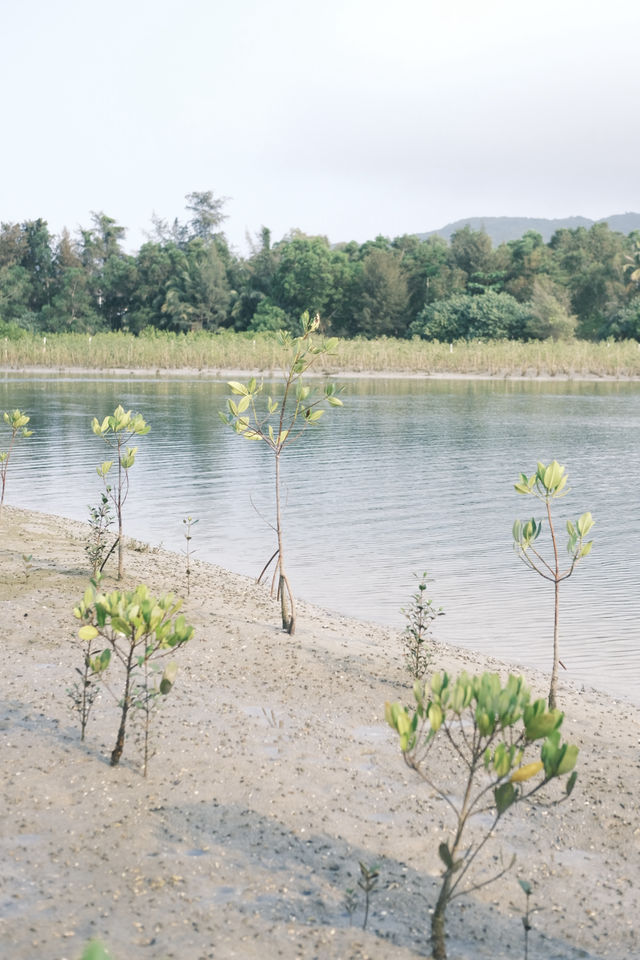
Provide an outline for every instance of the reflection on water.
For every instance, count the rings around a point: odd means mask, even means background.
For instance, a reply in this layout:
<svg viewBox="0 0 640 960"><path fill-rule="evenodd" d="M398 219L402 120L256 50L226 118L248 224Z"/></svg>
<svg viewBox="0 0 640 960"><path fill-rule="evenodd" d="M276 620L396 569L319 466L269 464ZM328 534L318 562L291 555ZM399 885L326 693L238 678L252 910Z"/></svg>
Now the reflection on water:
<svg viewBox="0 0 640 960"><path fill-rule="evenodd" d="M511 529L515 517L541 516L536 504L515 494L512 486L520 471L532 473L538 459L565 462L573 492L555 508L563 535L565 521L590 509L596 519L594 552L561 587L561 656L571 678L640 700L640 512L638 508L640 385L627 383L543 383L358 379L345 381L345 409L331 410L314 430L284 454L284 493L289 572L296 594L342 613L398 626L414 585L413 574L427 570L434 579L431 594L447 614L436 623L438 637L507 659L549 668L553 612L553 587L525 569L511 549ZM85 520L101 489L94 466L107 456L104 444L90 432L90 418L109 414L118 402L143 414L153 429L140 442L125 513L128 534L179 551L185 549L183 517L198 518L192 543L197 556L249 575L257 574L274 549L271 453L262 445L242 441L223 426L216 414L228 392L225 383L193 379L85 379L8 375L0 380L0 410L18 406L31 414L34 437L16 448L7 485L7 502Z"/></svg>

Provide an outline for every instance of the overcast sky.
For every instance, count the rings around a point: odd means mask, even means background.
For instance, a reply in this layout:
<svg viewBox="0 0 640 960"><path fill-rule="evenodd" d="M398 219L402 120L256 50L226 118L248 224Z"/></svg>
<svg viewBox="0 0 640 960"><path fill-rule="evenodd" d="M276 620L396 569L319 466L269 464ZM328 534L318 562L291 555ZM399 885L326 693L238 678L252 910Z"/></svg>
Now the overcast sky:
<svg viewBox="0 0 640 960"><path fill-rule="evenodd" d="M331 242L423 232L464 217L504 215L546 217L581 215L595 219L640 208L640 71L640 2L634 0L351 0L59 0L0 0L0 78L2 85L0 172L0 221L9 222L44 217L54 232L89 225L91 211L103 211L125 226L130 250L141 245L153 212L168 219L184 216L184 194L207 190L228 198L225 232L237 252L246 252L245 235L268 225L276 241L293 228L328 236Z"/></svg>

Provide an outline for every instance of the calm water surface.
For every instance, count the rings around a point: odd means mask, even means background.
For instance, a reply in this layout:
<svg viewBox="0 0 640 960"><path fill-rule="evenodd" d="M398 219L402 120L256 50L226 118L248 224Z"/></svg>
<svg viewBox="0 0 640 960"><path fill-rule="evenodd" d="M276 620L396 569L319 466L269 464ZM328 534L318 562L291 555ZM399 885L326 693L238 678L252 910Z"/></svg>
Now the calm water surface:
<svg viewBox="0 0 640 960"><path fill-rule="evenodd" d="M330 411L317 428L288 450L284 464L285 517L290 578L297 595L344 614L402 627L401 611L414 588L413 574L427 569L434 580L429 593L446 614L435 624L438 638L500 657L549 669L553 615L553 586L527 571L511 549L511 528L515 517L542 516L537 504L514 493L513 484L520 472L533 473L538 459L566 463L572 492L555 509L563 539L565 521L590 509L596 519L594 551L561 588L561 656L572 679L640 700L640 522L638 483L640 475L640 384L621 383L578 384L401 380L346 380L343 409ZM124 526L129 535L179 551L185 549L183 517L198 518L192 543L199 557L254 576L274 550L271 453L262 445L241 441L219 421L217 413L228 392L223 382L177 379L86 379L6 375L0 379L0 410L18 406L31 414L34 437L16 447L7 484L7 503L84 520L99 498L100 484L93 467L107 457L106 446L90 432L90 418L111 413L118 402L143 414L153 429L139 443Z"/></svg>

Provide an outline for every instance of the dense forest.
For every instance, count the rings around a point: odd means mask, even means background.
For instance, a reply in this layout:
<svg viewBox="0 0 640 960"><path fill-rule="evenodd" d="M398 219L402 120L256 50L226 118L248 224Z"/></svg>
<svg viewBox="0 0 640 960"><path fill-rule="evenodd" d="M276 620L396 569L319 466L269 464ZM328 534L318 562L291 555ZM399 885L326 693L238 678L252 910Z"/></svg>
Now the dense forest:
<svg viewBox="0 0 640 960"><path fill-rule="evenodd" d="M488 234L464 226L449 238L405 236L331 245L326 238L294 231L275 243L267 227L252 241L249 257L240 257L231 250L223 231L225 201L207 190L186 196L187 218L169 223L154 217L147 240L134 255L124 251L125 228L103 213L93 213L91 225L73 237L66 229L54 236L43 219L0 225L0 335L13 339L29 332L125 330L136 334L148 327L172 331L233 329L259 331L294 327L304 309L321 316L324 332L347 337L419 337L443 341L478 338L539 339L640 339L640 230L625 236L603 224L556 231L548 244L534 230L494 248Z"/></svg>

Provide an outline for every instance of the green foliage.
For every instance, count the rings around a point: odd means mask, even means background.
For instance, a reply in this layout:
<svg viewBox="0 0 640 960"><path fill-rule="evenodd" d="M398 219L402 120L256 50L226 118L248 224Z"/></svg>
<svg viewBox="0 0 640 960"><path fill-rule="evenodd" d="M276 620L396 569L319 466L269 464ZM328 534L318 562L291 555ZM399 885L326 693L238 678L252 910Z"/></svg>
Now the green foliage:
<svg viewBox="0 0 640 960"><path fill-rule="evenodd" d="M125 228L101 210L91 214L91 223L73 239L66 230L54 237L42 218L0 225L0 337L19 336L15 331L56 332L141 331L148 327L175 332L231 328L251 331L287 329L304 308L324 316L325 330L351 336L405 336L411 324L411 333L450 341L463 337L570 337L575 326L582 337L637 337L636 329L621 313L640 300L640 242L636 234L622 235L632 220L579 226L557 230L548 244L532 227L544 228L542 222L521 219L522 237L493 245L487 231L466 225L452 233L449 244L442 236L405 236L331 245L325 236L309 236L296 229L275 243L265 226L245 259L232 252L222 230L226 200L204 190L186 195L187 220L169 222L153 217L151 237L134 255L123 251ZM455 315L455 296L510 294L530 314L525 323L505 306L490 310L486 302L476 316L471 303L467 319ZM441 303L432 315L422 316L425 307ZM423 334L427 318L434 328ZM446 329L454 320L458 332Z"/></svg>
<svg viewBox="0 0 640 960"><path fill-rule="evenodd" d="M156 599L151 596L147 587L142 584L132 591L99 592L99 582L92 581L79 604L74 610L74 616L84 622L77 635L85 647L85 665L88 659L91 673L99 673L104 683L106 671L116 660L124 671L123 693L117 698L121 709L121 720L115 747L111 755L111 765L117 765L124 749L127 717L131 708L136 706L146 712L144 772L146 776L149 722L153 698L148 671L153 662L173 652L190 640L193 634L193 627L188 625L182 615L175 616L182 605L171 593ZM165 696L174 685L176 666L169 664L154 690ZM98 658L94 657L91 645L100 637L107 645ZM135 679L139 671L143 672L142 683Z"/></svg>
<svg viewBox="0 0 640 960"><path fill-rule="evenodd" d="M92 709L99 693L100 681L110 662L111 656L111 651L108 647L97 653L95 645L96 636L91 629L82 628L83 632L80 637L84 644L83 668L76 668L76 672L80 677L67 692L72 702L72 709L79 714L81 729L81 741L85 739L86 730Z"/></svg>
<svg viewBox="0 0 640 960"><path fill-rule="evenodd" d="M524 522L515 520L512 531L515 550L527 567L554 584L555 605L554 610L553 659L549 697L550 709L556 708L559 658L559 584L571 576L579 562L591 552L593 541L585 541L594 524L590 511L583 514L574 522L568 519L566 526L568 537L566 548L570 559L569 564L563 569L560 564L558 547L551 506L553 501L565 497L570 490L566 487L568 478L564 467L554 460L549 466L538 461L536 472L529 477L523 473L514 487L517 493L526 496L532 496L542 502L545 507L551 540L553 559L549 563L540 553L537 545L542 529L542 522L532 518Z"/></svg>
<svg viewBox="0 0 640 960"><path fill-rule="evenodd" d="M271 332L289 329L290 325L290 321L286 312L278 306L272 302L269 298L265 297L259 302L256 310L248 325L248 330L258 332L271 331Z"/></svg>
<svg viewBox="0 0 640 960"><path fill-rule="evenodd" d="M122 579L124 542L123 533L123 508L129 491L129 471L134 464L138 446L128 446L133 437L146 435L150 430L141 414L125 410L119 404L112 416L105 416L101 423L97 418L93 418L91 426L94 434L101 437L116 453L116 479L113 488L107 480L114 465L114 460L104 461L97 469L98 476L102 479L107 496L114 505L118 522L118 579Z"/></svg>
<svg viewBox="0 0 640 960"><path fill-rule="evenodd" d="M244 439L263 441L274 455L277 550L263 569L260 579L272 561L277 560L273 579L278 578L277 596L281 604L282 626L291 636L295 631L296 617L294 596L286 573L280 490L280 458L285 448L300 437L310 427L318 422L325 412L324 403L329 407L343 406L334 384L326 384L322 392L304 383L303 377L319 357L328 355L335 347L337 342L335 338L319 344L312 339L319 326L319 316L311 320L307 312L301 318L302 332L297 338L284 331L279 334L279 342L289 355L285 368L283 390L281 398L262 397L263 384L252 378L245 384L235 381L228 382L232 393L239 400L227 399L227 412L218 411L222 421Z"/></svg>
<svg viewBox="0 0 640 960"><path fill-rule="evenodd" d="M187 596L190 596L191 559L194 550L191 546L191 542L193 538L192 531L193 526L199 521L189 516L183 519L183 524L185 527L185 533L184 533L186 544L185 554L186 556L186 566L185 570L187 590Z"/></svg>
<svg viewBox="0 0 640 960"><path fill-rule="evenodd" d="M365 930L367 925L370 907L371 896L376 889L379 879L379 869L375 866L368 867L363 861L359 861L360 872L360 876L358 880L358 885L364 894L365 900L365 906L362 929Z"/></svg>
<svg viewBox="0 0 640 960"><path fill-rule="evenodd" d="M562 712L547 709L544 700L531 701L530 692L522 677L510 676L504 685L497 674L485 673L476 677L463 672L454 680L446 673L435 673L429 682L417 681L414 686L415 708L409 709L398 703L385 704L386 721L397 732L405 761L445 802L452 815L453 823L448 839L441 841L437 850L443 865L442 884L432 919L431 944L435 960L446 959L445 918L447 905L454 899L502 876L508 866L491 878L465 884L465 878L504 814L518 803L530 799L555 779L570 774L565 784L565 796L569 796L575 786L578 748L561 741ZM480 813L486 814L484 823L471 819ZM443 754L432 753L435 743L440 744ZM454 774L455 786L447 779L450 770Z"/></svg>
<svg viewBox="0 0 640 960"><path fill-rule="evenodd" d="M94 577L103 570L107 560L116 545L116 541L112 544L111 548L107 550L109 528L113 520L110 503L107 495L102 492L100 505L88 508L89 512L89 535L85 550L91 566L91 576Z"/></svg>
<svg viewBox="0 0 640 960"><path fill-rule="evenodd" d="M135 675L131 697L131 706L134 724L138 721L140 728L141 749L143 760L142 768L144 777L147 776L149 761L153 753L150 743L150 735L152 716L159 705L170 692L175 682L178 667L174 660L170 662L163 668L158 664L151 664L145 659L142 669L142 675Z"/></svg>
<svg viewBox="0 0 640 960"><path fill-rule="evenodd" d="M32 558L32 554L22 554L23 567L24 571L25 583L27 583L29 579L31 572L33 568Z"/></svg>
<svg viewBox="0 0 640 960"><path fill-rule="evenodd" d="M610 337L617 341L633 340L640 341L640 297L636 296L630 304L619 309L608 316L598 331L598 336L602 339Z"/></svg>
<svg viewBox="0 0 640 960"><path fill-rule="evenodd" d="M81 960L112 960L111 956L105 946L99 940L91 940L84 949Z"/></svg>
<svg viewBox="0 0 640 960"><path fill-rule="evenodd" d="M497 293L492 290L488 290L480 295L459 294L427 305L410 327L408 332L430 340L449 341L479 339L510 339L524 336L530 314L528 309L507 293Z"/></svg>
<svg viewBox="0 0 640 960"><path fill-rule="evenodd" d="M543 339L551 338L568 340L574 336L577 322L576 318L571 312L569 296L566 291L547 277L541 277L534 280L531 299L528 304L529 313L524 332L528 338Z"/></svg>
<svg viewBox="0 0 640 960"><path fill-rule="evenodd" d="M425 675L432 657L432 652L427 646L430 636L430 631L433 621L439 616L444 614L442 608L436 609L431 599L426 596L428 577L425 571L419 579L417 592L413 594L409 608L403 612L408 621L401 637L405 652L405 661L410 674L414 679L419 680Z"/></svg>
<svg viewBox="0 0 640 960"><path fill-rule="evenodd" d="M3 413L3 421L10 431L10 437L7 451L0 451L0 518L1 520L4 501L7 475L9 463L14 446L17 440L21 438L28 438L32 436L33 431L28 430L26 425L30 422L30 417L23 413L18 409Z"/></svg>

